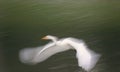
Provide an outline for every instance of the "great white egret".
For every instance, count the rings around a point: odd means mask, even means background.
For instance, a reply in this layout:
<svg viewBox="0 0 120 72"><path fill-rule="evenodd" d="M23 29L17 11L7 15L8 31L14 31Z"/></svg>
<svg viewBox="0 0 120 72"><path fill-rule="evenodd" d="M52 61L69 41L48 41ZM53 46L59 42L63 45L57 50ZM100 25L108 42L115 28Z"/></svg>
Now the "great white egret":
<svg viewBox="0 0 120 72"><path fill-rule="evenodd" d="M101 55L93 51L88 48L83 40L81 40L74 38L71 37L65 38L58 40L58 38L54 36L48 35L42 38L43 39L47 39L45 40L49 39L53 41L49 43L44 46L39 47L35 48L26 48L21 50L19 56L20 56L20 60L24 63L30 63L35 64L43 61L47 59L51 56L57 53L69 50L69 49L73 49L76 50L77 54L76 52L76 56L78 60L78 66L83 68L86 71L90 71L96 64L96 63L99 59Z"/></svg>

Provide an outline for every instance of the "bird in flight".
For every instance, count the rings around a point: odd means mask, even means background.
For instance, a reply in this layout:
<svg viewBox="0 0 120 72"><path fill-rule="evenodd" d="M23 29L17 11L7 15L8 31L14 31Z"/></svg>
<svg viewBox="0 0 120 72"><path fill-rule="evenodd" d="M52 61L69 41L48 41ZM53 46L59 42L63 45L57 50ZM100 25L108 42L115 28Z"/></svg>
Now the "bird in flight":
<svg viewBox="0 0 120 72"><path fill-rule="evenodd" d="M49 35L46 36L41 39L48 40L53 40L47 44L46 45L34 48L27 48L20 50L19 57L20 57L20 61L24 63L27 63L36 64L44 61L53 55L57 53L63 52L71 49L76 50L76 57L78 60L78 66L82 68L86 71L88 72L91 71L91 68L92 70L98 61L101 55L88 48L84 41L76 38L71 37L59 39L55 36Z"/></svg>

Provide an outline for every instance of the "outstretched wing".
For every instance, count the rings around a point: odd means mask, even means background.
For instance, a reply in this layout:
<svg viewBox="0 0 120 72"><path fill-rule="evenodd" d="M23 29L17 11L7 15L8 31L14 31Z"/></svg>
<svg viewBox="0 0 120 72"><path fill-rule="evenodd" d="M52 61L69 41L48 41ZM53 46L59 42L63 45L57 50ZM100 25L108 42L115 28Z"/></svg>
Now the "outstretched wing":
<svg viewBox="0 0 120 72"><path fill-rule="evenodd" d="M79 66L83 68L84 70L89 71L95 66L101 55L89 49L85 43L86 42L84 42L81 40L73 38L68 38L69 45L70 45L75 48L77 52L76 57L77 57Z"/></svg>
<svg viewBox="0 0 120 72"><path fill-rule="evenodd" d="M43 61L47 59L51 56L57 53L65 51L69 49L69 47L67 46L60 46L54 44L54 43L50 43L42 47L34 48L27 48L20 51L20 60L25 63L30 63L35 64Z"/></svg>
<svg viewBox="0 0 120 72"><path fill-rule="evenodd" d="M33 59L37 52L42 50L43 47L37 47L35 48L27 48L20 50L19 54L19 58L21 62L26 63L30 63L31 64Z"/></svg>

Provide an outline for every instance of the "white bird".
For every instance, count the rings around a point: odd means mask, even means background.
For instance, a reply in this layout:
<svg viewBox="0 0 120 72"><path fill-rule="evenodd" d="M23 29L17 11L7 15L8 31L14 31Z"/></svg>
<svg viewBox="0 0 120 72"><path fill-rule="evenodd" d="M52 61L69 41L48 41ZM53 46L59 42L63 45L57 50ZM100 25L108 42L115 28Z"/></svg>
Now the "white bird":
<svg viewBox="0 0 120 72"><path fill-rule="evenodd" d="M69 49L73 49L76 50L76 56L78 60L78 66L83 68L84 70L88 72L91 71L96 64L99 59L101 55L93 51L88 48L83 40L81 40L74 38L71 37L65 38L58 40L58 38L54 36L48 35L42 38L43 39L47 39L45 40L49 39L53 41L49 43L44 46L39 47L35 48L26 48L21 50L19 55L20 59L21 62L26 63L32 63L34 64L39 63L47 59L51 56L57 53L69 50Z"/></svg>

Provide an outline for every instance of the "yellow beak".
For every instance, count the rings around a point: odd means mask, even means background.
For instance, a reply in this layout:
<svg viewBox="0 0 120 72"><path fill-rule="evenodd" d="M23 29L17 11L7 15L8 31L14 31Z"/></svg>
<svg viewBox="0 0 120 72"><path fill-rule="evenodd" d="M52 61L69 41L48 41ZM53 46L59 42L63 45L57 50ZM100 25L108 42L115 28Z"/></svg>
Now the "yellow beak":
<svg viewBox="0 0 120 72"><path fill-rule="evenodd" d="M47 40L48 39L46 36L40 39Z"/></svg>

